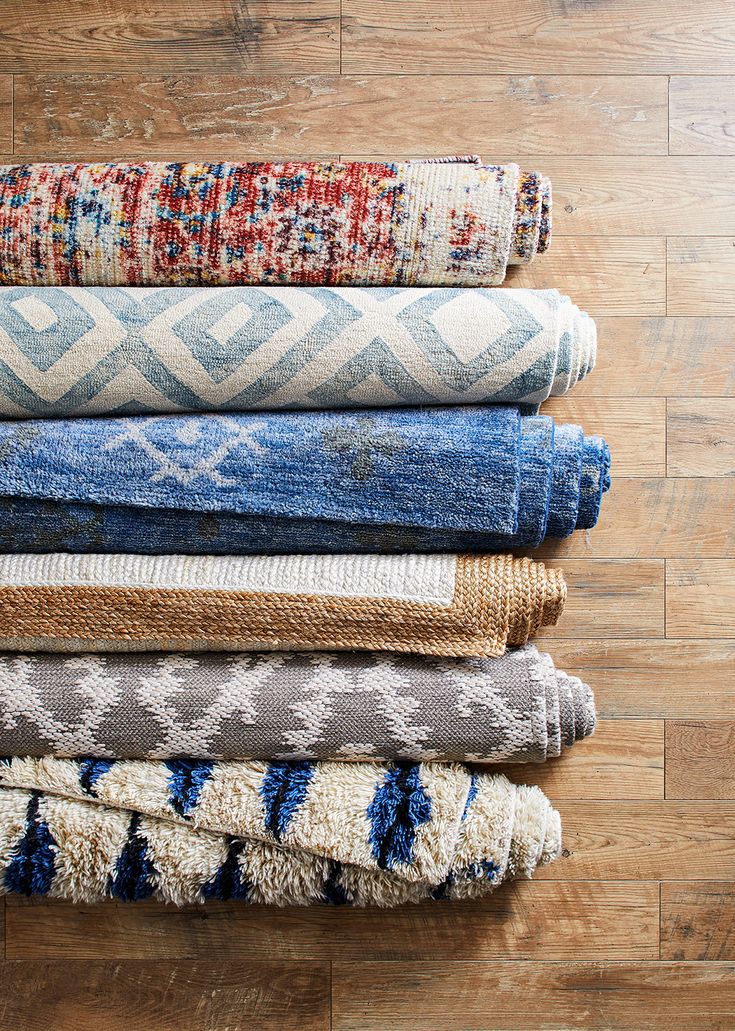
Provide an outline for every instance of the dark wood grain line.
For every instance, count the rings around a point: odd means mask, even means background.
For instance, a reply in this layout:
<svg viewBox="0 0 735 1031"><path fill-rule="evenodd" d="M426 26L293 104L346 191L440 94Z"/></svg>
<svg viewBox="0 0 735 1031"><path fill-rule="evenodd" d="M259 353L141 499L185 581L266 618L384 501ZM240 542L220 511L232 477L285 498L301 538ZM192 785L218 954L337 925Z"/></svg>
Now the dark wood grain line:
<svg viewBox="0 0 735 1031"><path fill-rule="evenodd" d="M179 909L154 903L81 905L43 900L10 899L7 906L8 958L27 961L34 959L180 959L196 957L259 960L325 959L344 960L388 959L397 964L411 960L494 959L511 958L648 960L658 955L658 889L656 884L574 883L532 881L511 883L483 899L465 903L408 905L391 910L318 907L289 909L214 902Z"/></svg>

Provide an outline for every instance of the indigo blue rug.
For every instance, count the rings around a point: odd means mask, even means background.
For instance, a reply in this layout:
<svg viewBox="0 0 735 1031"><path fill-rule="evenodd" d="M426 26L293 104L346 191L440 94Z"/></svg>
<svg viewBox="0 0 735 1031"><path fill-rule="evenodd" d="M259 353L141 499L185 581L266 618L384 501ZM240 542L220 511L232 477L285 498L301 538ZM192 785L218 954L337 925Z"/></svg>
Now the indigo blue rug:
<svg viewBox="0 0 735 1031"><path fill-rule="evenodd" d="M319 412L49 420L0 423L0 550L11 552L39 551L243 554L385 551L484 551L537 546L549 532L559 537L596 524L603 492L609 488L609 451L605 442L573 426L557 426L547 416L522 416L517 406L374 409L359 413Z"/></svg>

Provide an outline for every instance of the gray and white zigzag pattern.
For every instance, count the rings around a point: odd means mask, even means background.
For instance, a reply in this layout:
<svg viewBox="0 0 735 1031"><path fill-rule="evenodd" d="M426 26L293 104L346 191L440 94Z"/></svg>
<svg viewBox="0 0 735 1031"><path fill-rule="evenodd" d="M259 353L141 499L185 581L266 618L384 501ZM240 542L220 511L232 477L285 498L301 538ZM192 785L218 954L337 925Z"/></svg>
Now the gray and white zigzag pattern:
<svg viewBox="0 0 735 1031"><path fill-rule="evenodd" d="M166 759L182 755L204 760L239 759L354 759L525 762L542 761L591 733L594 727L594 702L588 686L554 668L551 658L530 645L494 660L476 661L366 653L162 655L127 654L63 656L54 654L0 655L0 755Z"/></svg>

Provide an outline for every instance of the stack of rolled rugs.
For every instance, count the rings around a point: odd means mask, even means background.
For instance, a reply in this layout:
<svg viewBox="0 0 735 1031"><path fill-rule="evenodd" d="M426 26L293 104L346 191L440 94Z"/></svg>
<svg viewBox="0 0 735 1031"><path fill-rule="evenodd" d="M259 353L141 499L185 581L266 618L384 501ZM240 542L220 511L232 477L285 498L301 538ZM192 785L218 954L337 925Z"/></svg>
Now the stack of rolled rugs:
<svg viewBox="0 0 735 1031"><path fill-rule="evenodd" d="M511 554L595 525L609 480L609 451L603 440L538 413L540 403L573 387L595 365L596 335L593 321L559 292L498 288L509 265L530 261L549 246L551 187L539 173L455 159L388 163L30 165L0 168L0 753L0 889L77 900L156 898L178 904L228 898L280 905L324 903L389 906L410 901L475 898L560 856L560 818L539 788L515 786L492 764L544 762L594 731L593 693L528 641L562 614L567 589L561 572Z"/></svg>

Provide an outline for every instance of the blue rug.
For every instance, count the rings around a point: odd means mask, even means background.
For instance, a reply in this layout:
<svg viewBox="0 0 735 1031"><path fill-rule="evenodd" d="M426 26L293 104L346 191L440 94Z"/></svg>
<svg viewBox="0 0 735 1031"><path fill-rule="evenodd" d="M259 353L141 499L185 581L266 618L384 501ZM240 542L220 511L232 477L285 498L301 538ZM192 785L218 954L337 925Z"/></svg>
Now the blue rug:
<svg viewBox="0 0 735 1031"><path fill-rule="evenodd" d="M0 550L10 552L43 551L244 554L385 551L484 551L537 546L548 533L561 537L596 524L603 492L609 488L609 450L599 437L586 437L577 426L555 426L548 416L521 416L518 407L467 407L420 409L220 415L48 420L0 423Z"/></svg>

